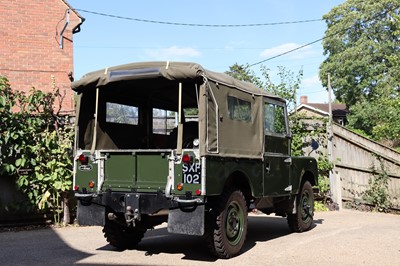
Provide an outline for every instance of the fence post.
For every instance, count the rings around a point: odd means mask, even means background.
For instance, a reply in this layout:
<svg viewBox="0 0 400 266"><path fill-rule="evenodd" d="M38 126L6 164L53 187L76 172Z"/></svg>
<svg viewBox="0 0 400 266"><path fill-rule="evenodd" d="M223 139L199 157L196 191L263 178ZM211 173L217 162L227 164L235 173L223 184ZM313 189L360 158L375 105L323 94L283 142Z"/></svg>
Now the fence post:
<svg viewBox="0 0 400 266"><path fill-rule="evenodd" d="M332 198L333 202L337 204L339 210L343 209L342 208L342 201L341 188L340 175L337 171L335 175L336 168L335 170L335 165L333 161L333 141L334 135L333 130L332 111L331 90L330 75L328 72L328 91L329 113L329 121L327 126L328 138L328 143L327 147L328 151L328 159L330 163L333 163L333 167L331 171L329 171L330 189L330 190L332 194Z"/></svg>

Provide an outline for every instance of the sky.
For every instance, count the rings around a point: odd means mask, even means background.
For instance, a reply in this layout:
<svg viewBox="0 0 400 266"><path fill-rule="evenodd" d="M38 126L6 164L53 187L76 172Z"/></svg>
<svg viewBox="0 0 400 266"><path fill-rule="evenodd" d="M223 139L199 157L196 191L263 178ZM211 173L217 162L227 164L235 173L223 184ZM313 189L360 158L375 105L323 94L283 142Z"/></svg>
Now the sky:
<svg viewBox="0 0 400 266"><path fill-rule="evenodd" d="M89 0L68 0L69 4L78 11L85 20L81 27L81 32L74 35L74 76L76 80L80 78L86 73L107 67L134 62L151 61L178 61L195 62L212 71L225 72L234 64L256 64L250 69L260 76L261 66L268 68L274 82L278 82L278 65L296 74L302 69L304 74L297 97L308 96L308 102L328 103L328 93L322 86L318 76L319 67L325 58L320 41L291 53L257 64L259 62L301 46L323 38L327 25L321 18L334 7L346 1L343 0L254 0L250 1L228 0L216 0L188 1L178 0L160 1L152 0L144 1L122 0L109 1ZM276 24L274 25L221 27L221 25L248 25L250 24ZM282 23L282 22L317 20L303 23ZM190 26L181 24L195 24L204 26ZM106 15L93 14L89 12L101 13Z"/></svg>

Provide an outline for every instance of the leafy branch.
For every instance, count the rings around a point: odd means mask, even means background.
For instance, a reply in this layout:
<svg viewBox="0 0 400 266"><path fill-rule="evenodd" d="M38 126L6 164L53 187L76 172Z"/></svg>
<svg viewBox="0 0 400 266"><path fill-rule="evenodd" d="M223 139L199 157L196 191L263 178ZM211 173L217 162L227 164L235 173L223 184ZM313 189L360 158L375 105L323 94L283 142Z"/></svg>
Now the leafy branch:
<svg viewBox="0 0 400 266"><path fill-rule="evenodd" d="M28 95L22 92L12 90L6 78L0 76L0 119L2 126L0 130L0 174L15 178L18 188L23 192L31 206L38 212L46 213L51 212L55 223L61 223L61 213L68 214L68 192L72 185L72 166L73 128L64 124L54 109L56 99L62 97L54 85L54 91L49 94L33 88ZM69 215L65 215L63 223L69 223Z"/></svg>

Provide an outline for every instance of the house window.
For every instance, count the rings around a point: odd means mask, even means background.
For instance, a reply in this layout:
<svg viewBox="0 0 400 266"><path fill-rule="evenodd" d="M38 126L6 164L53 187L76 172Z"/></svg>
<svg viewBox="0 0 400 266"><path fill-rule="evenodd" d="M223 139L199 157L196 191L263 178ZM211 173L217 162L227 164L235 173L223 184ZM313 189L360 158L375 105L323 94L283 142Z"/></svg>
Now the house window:
<svg viewBox="0 0 400 266"><path fill-rule="evenodd" d="M251 116L251 103L247 101L242 100L238 98L230 96L228 96L228 115L230 119L235 120L250 122L252 121Z"/></svg>

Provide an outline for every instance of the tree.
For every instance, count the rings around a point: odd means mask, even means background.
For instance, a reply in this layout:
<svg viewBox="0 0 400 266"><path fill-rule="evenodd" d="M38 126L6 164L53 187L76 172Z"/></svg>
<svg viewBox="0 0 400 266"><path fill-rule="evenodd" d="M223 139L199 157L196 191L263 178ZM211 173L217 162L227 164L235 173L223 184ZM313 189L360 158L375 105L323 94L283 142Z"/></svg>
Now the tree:
<svg viewBox="0 0 400 266"><path fill-rule="evenodd" d="M296 77L294 76L294 72L291 71L282 66L278 66L278 71L279 83L275 84L272 80L270 73L270 69L264 66L260 67L262 78L263 76L264 80L256 75L254 71L251 70L248 64L243 65L239 65L236 63L228 68L231 70L224 72L227 74L237 79L248 82L252 83L258 87L263 89L275 95L279 96L283 98L287 101L287 105L293 110L296 100L296 92L299 88L303 75L302 69L300 69Z"/></svg>
<svg viewBox="0 0 400 266"><path fill-rule="evenodd" d="M348 118L350 128L354 129L371 138L394 147L399 146L400 128L400 122L397 118L400 114L400 48L398 44L400 40L400 2L387 0L375 1L369 0L363 1L349 0L334 8L324 16L328 27L323 43L324 53L329 57L320 65L320 78L326 87L328 73L332 74L331 82L336 98L347 104L350 110Z"/></svg>
<svg viewBox="0 0 400 266"><path fill-rule="evenodd" d="M398 93L400 81L398 58L400 51L398 31L400 27L398 16L400 8L400 2L389 0L367 0L363 1L355 0L349 0L334 8L330 12L323 16L327 24L327 28L323 42L324 54L329 57L320 65L320 78L325 87L327 83L327 74L330 73L332 78L332 85L336 98L350 106L365 98L367 101L377 99L383 94Z"/></svg>
<svg viewBox="0 0 400 266"><path fill-rule="evenodd" d="M235 64L229 67L229 71L226 71L225 73L239 80L240 80L252 83L260 88L264 87L263 86L263 83L259 77L251 70L249 64L241 65L240 65L236 63Z"/></svg>
<svg viewBox="0 0 400 266"><path fill-rule="evenodd" d="M296 106L296 91L298 91L303 77L303 71L304 70L300 69L295 78L294 73L282 66L278 66L278 72L279 82L276 84L272 81L270 73L270 69L263 66L262 65L261 69L263 77L265 78L264 89L269 92L280 97L285 99L287 102L288 109L292 111Z"/></svg>
<svg viewBox="0 0 400 266"><path fill-rule="evenodd" d="M67 126L63 118L57 115L54 106L56 98L62 98L57 89L52 93L45 93L39 90L33 89L29 95L11 89L7 79L0 76L0 176L7 176L15 179L18 187L24 194L32 209L24 211L52 212L54 216L54 222L59 223L61 219L61 214L64 213L64 223L69 223L68 195L71 190L72 182L72 152L74 131L71 126Z"/></svg>
<svg viewBox="0 0 400 266"><path fill-rule="evenodd" d="M349 127L356 130L360 133L384 144L391 147L395 148L400 146L400 123L398 118L400 117L400 98L386 95L384 95L373 101L368 101L364 98L350 108L350 114L348 117Z"/></svg>

